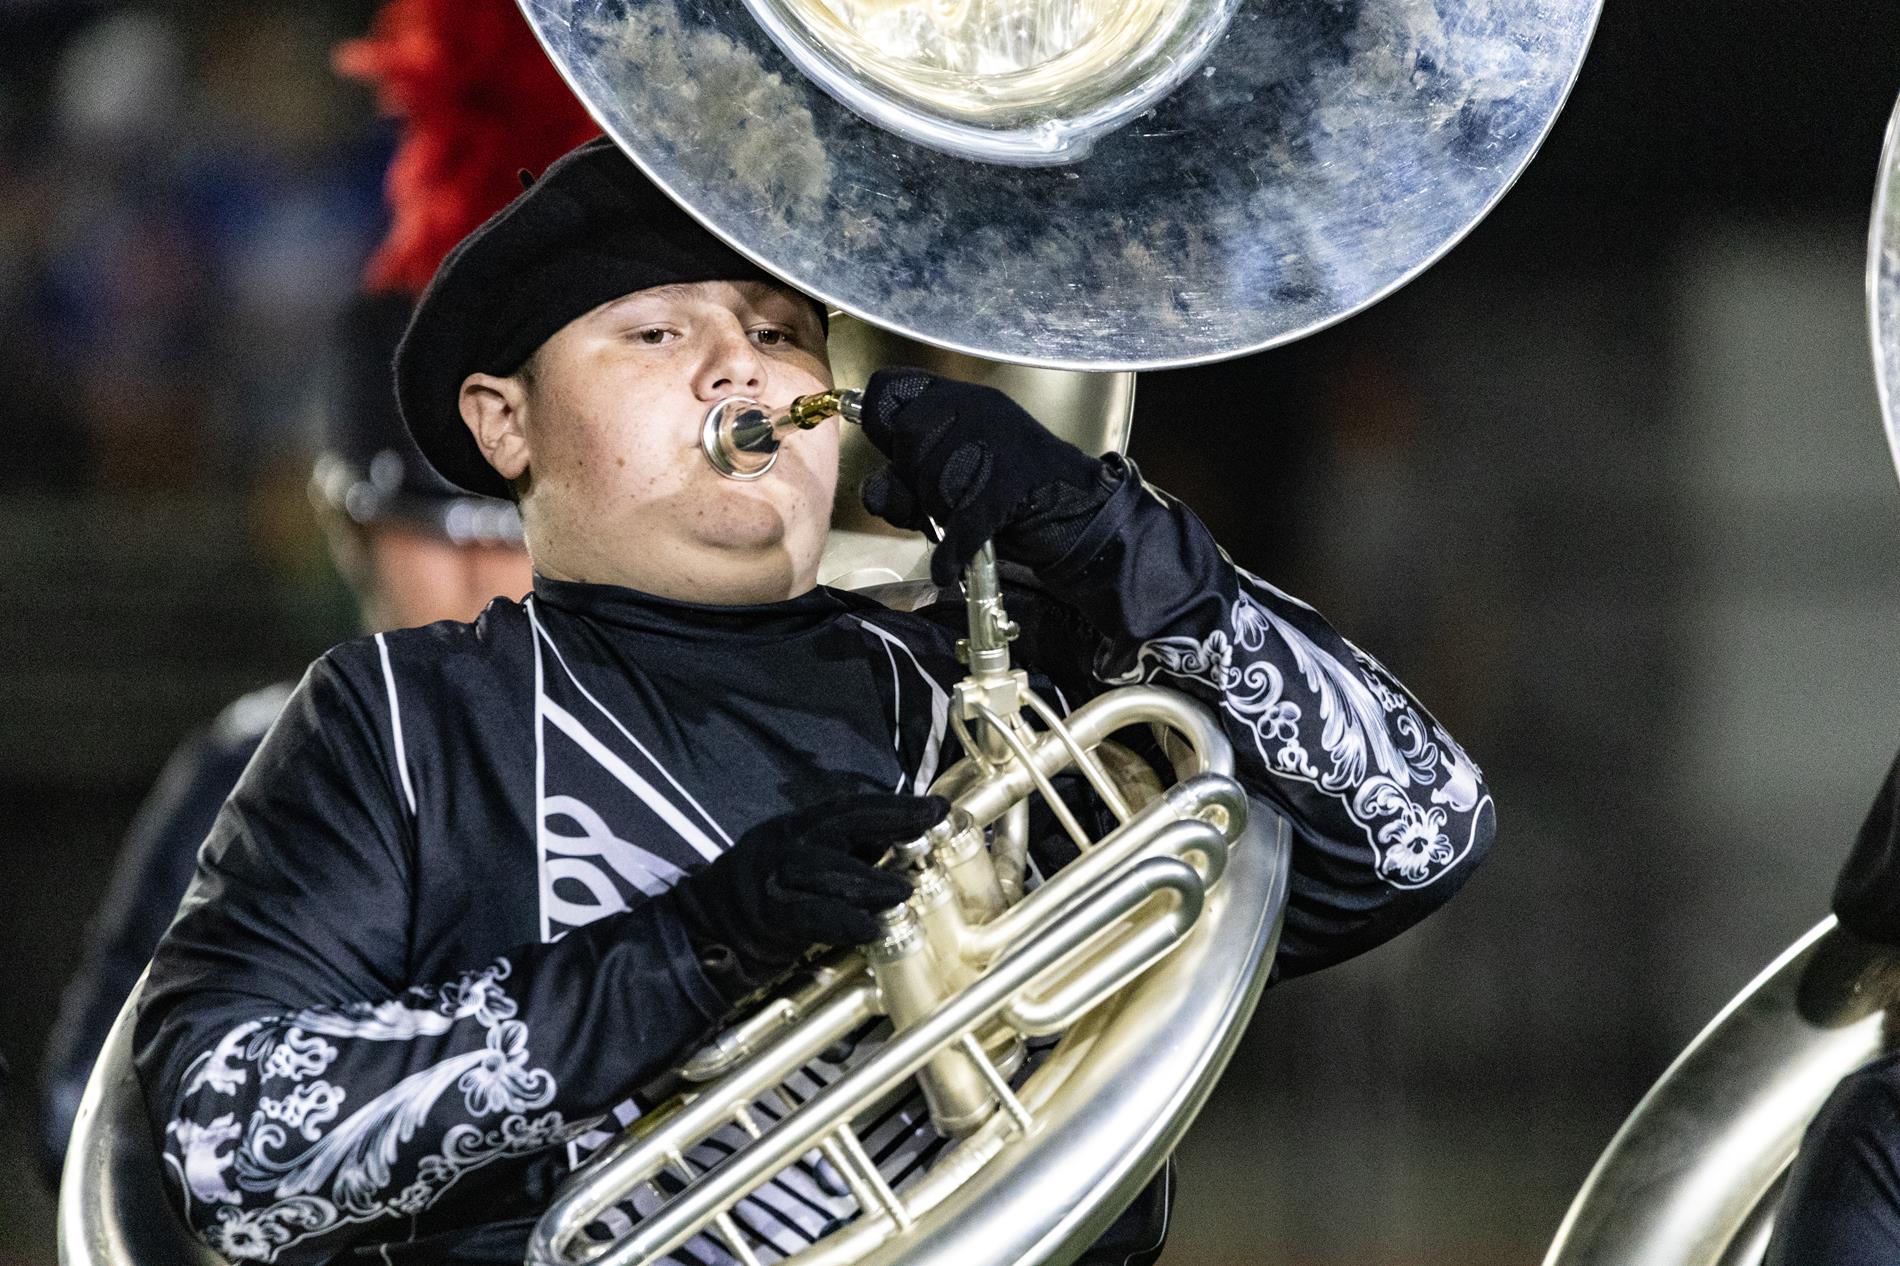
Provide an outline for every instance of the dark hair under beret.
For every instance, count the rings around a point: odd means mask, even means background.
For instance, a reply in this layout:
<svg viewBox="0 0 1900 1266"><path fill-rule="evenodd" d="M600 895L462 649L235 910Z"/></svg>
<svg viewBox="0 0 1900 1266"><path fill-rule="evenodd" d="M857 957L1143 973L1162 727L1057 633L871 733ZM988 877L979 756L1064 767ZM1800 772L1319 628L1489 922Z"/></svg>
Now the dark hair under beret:
<svg viewBox="0 0 1900 1266"><path fill-rule="evenodd" d="M450 252L421 298L395 356L396 392L402 416L419 449L443 476L461 488L487 496L512 497L509 484L489 465L459 415L459 388L469 373L514 374L546 340L575 318L628 293L662 285L721 280L778 280L718 240L646 179L610 139L602 138L581 145L552 164L543 176Z"/></svg>

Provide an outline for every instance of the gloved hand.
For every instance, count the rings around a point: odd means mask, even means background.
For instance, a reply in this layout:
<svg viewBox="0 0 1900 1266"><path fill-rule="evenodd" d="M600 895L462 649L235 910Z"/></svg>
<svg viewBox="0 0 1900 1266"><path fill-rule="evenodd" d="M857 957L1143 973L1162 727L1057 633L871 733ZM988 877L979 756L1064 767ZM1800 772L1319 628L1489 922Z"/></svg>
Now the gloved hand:
<svg viewBox="0 0 1900 1266"><path fill-rule="evenodd" d="M732 992L742 994L778 975L816 945L852 945L875 939L881 931L874 913L901 903L911 895L912 885L903 875L872 865L892 844L921 835L949 812L949 802L940 797L871 793L846 796L772 818L744 833L730 850L677 884L670 895L702 960L713 966L729 951L742 978Z"/></svg>
<svg viewBox="0 0 1900 1266"><path fill-rule="evenodd" d="M864 391L862 425L867 438L890 459L890 465L866 478L859 495L867 510L899 527L922 531L926 518L934 519L945 535L932 557L932 578L948 588L985 541L995 539L1000 554L1034 569L1060 560L1113 490L1102 462L1052 434L1005 394L993 388L935 377L916 369L888 369L875 372Z"/></svg>

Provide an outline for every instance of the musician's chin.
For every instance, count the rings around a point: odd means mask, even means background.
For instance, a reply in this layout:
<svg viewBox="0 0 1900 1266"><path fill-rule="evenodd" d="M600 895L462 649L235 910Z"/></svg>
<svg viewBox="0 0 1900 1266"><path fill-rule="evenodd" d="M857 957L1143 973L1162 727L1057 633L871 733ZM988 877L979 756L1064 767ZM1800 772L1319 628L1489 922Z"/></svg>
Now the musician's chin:
<svg viewBox="0 0 1900 1266"><path fill-rule="evenodd" d="M782 547L791 532L783 510L768 498L741 494L721 498L718 504L707 507L699 524L703 541L737 552L749 552Z"/></svg>

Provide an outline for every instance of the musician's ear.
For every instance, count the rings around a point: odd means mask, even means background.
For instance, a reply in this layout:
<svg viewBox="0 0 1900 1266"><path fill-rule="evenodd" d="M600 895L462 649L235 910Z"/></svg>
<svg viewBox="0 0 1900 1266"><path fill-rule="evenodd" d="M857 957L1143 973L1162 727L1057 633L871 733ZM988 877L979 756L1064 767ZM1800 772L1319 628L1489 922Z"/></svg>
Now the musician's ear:
<svg viewBox="0 0 1900 1266"><path fill-rule="evenodd" d="M479 372L468 376L461 385L458 402L460 414L487 461L505 480L516 481L528 471L531 454L525 426L527 390L521 375L503 377Z"/></svg>

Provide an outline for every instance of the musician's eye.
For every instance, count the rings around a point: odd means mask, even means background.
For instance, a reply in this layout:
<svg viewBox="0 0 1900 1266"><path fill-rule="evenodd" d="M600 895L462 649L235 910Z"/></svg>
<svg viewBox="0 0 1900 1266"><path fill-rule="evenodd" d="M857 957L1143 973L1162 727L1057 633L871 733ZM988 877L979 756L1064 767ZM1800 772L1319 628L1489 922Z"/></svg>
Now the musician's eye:
<svg viewBox="0 0 1900 1266"><path fill-rule="evenodd" d="M645 345L654 346L662 345L671 341L677 337L677 332L667 327L644 327L634 331L633 336L635 340Z"/></svg>
<svg viewBox="0 0 1900 1266"><path fill-rule="evenodd" d="M791 335L789 331L781 327L762 327L752 331L752 338L758 345L766 347L776 347L786 345L791 342Z"/></svg>

